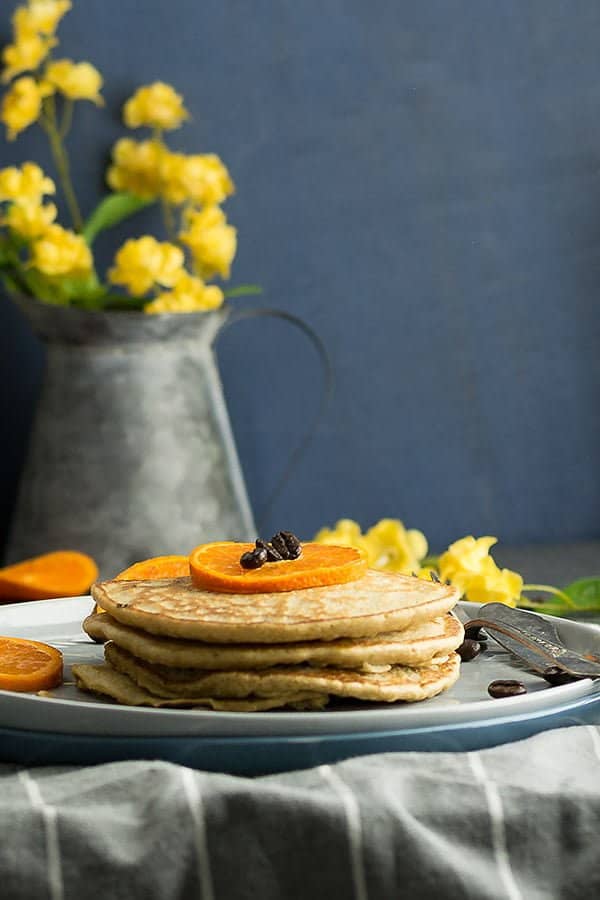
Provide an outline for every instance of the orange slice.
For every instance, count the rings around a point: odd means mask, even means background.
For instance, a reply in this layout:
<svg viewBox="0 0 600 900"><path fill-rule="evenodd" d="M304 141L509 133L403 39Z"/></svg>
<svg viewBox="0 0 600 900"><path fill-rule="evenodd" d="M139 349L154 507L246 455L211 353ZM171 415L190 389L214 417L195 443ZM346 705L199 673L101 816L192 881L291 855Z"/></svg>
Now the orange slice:
<svg viewBox="0 0 600 900"><path fill-rule="evenodd" d="M0 569L0 600L36 600L70 596L77 596L86 594L98 575L98 569L94 560L89 556L81 552L64 550L52 552L22 561Z"/></svg>
<svg viewBox="0 0 600 900"><path fill-rule="evenodd" d="M167 578L175 578L189 576L189 557L180 555L165 555L151 558L134 563L116 576L114 580L151 580ZM92 612L100 614L105 611L96 604Z"/></svg>
<svg viewBox="0 0 600 900"><path fill-rule="evenodd" d="M195 585L201 589L230 593L254 593L288 591L298 589L350 582L361 578L367 571L367 561L359 550L349 547L308 543L302 544L302 554L298 559L265 563L260 569L244 569L239 562L243 553L254 548L252 543L218 542L200 545L192 552L189 559L190 574Z"/></svg>
<svg viewBox="0 0 600 900"><path fill-rule="evenodd" d="M189 576L189 557L181 555L166 555L151 558L137 562L127 568L118 574L115 580L152 580L166 578L173 578Z"/></svg>
<svg viewBox="0 0 600 900"><path fill-rule="evenodd" d="M63 680L63 658L60 651L48 645L35 641L17 638L0 636L0 689L21 692L45 690L57 687Z"/></svg>

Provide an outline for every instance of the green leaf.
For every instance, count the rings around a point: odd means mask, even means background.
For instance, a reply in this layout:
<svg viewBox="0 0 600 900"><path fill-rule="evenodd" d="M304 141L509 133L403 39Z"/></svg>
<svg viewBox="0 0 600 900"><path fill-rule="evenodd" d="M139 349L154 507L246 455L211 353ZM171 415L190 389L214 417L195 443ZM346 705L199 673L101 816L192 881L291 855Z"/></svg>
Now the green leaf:
<svg viewBox="0 0 600 900"><path fill-rule="evenodd" d="M241 296L254 295L262 294L262 289L259 285L247 284L224 290L223 292L224 298L233 298Z"/></svg>
<svg viewBox="0 0 600 900"><path fill-rule="evenodd" d="M60 289L60 285L51 281L36 269L31 268L23 270L22 278L28 292L34 297L44 302L59 305L68 305L68 298L63 295Z"/></svg>
<svg viewBox="0 0 600 900"><path fill-rule="evenodd" d="M154 200L146 199L124 192L117 192L109 195L102 200L88 218L83 227L82 234L90 246L101 231L112 227L146 207L152 204Z"/></svg>
<svg viewBox="0 0 600 900"><path fill-rule="evenodd" d="M518 603L519 607L551 615L565 615L582 612L600 612L600 577L589 577L579 579L562 588L562 592L571 600L570 605L558 596L541 601L522 595Z"/></svg>
<svg viewBox="0 0 600 900"><path fill-rule="evenodd" d="M579 579L575 581L563 588L564 592L570 596L578 610L596 610L600 611L600 577L589 577L587 578Z"/></svg>
<svg viewBox="0 0 600 900"><path fill-rule="evenodd" d="M48 277L34 268L30 268L23 271L23 280L28 291L39 300L56 305L77 307L90 310L101 309L106 292L106 288L99 282L95 272L85 277Z"/></svg>

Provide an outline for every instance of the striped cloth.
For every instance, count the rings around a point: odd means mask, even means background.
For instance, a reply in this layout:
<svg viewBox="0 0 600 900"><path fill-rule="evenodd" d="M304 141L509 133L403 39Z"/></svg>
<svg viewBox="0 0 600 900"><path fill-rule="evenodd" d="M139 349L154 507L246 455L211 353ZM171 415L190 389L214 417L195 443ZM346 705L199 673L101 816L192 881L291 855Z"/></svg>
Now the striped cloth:
<svg viewBox="0 0 600 900"><path fill-rule="evenodd" d="M0 897L4 900L115 900L189 898L204 900L293 900L297 898L365 900L407 898L485 898L489 900L540 900L600 897L600 727L580 726L547 732L521 742L473 753L399 753L360 757L330 766L252 779L205 773L170 763L131 761L94 766L27 769L0 766Z"/></svg>

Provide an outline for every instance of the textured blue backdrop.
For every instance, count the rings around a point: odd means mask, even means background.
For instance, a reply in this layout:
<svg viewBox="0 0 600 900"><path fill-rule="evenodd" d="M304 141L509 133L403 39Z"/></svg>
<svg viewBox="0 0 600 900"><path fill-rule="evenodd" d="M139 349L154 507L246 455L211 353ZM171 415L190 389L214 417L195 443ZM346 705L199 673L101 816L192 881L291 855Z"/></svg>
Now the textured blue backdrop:
<svg viewBox="0 0 600 900"><path fill-rule="evenodd" d="M505 543L600 536L600 303L600 5L576 0L490 0L422 3L354 0L170 0L79 0L61 28L62 53L94 62L106 76L106 112L80 104L73 141L75 175L88 209L102 192L101 169L112 141L122 133L117 110L136 85L161 78L180 88L195 119L174 137L181 150L218 152L229 165L239 190L226 209L240 233L233 282L258 281L264 286L263 302L297 313L316 328L330 349L336 372L336 395L327 421L272 510L265 532L289 526L304 536L343 515L367 525L387 514L426 531L435 547L465 533L496 533ZM219 358L251 500L258 512L318 402L321 381L315 353L288 327L247 322L223 336ZM4 299L0 304L1 527L6 528L41 367L41 352ZM14 144L0 143L1 164L44 156L42 136L32 129ZM11 3L4 1L0 15L0 37L8 38ZM298 383L291 395L280 387L284 376ZM106 259L123 233L103 243ZM139 222L140 230L155 221L151 214Z"/></svg>

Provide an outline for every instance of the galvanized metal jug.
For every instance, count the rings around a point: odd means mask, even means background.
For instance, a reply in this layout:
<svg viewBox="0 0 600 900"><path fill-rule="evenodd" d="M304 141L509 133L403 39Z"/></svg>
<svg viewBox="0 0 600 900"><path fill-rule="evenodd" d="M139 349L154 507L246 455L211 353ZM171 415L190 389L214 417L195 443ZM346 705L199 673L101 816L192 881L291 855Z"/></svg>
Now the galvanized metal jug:
<svg viewBox="0 0 600 900"><path fill-rule="evenodd" d="M102 577L111 577L136 560L164 554L187 553L198 543L219 539L254 539L256 531L231 429L213 349L214 340L230 315L227 308L205 313L151 316L136 312L95 312L52 306L21 297L18 304L47 348L47 366L22 478L7 551L10 562L55 549L76 548L95 557Z"/></svg>

